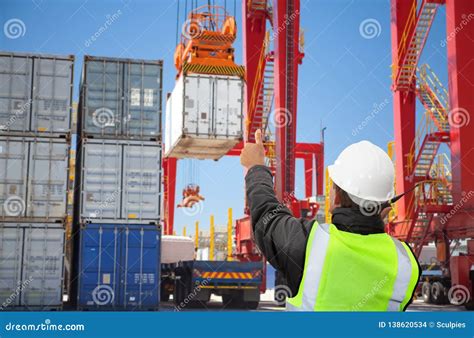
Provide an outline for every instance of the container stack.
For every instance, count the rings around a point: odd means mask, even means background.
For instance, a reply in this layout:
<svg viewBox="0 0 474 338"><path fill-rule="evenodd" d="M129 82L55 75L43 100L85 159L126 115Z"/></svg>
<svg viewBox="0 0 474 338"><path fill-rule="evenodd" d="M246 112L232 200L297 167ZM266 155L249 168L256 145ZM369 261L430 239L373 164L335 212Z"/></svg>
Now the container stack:
<svg viewBox="0 0 474 338"><path fill-rule="evenodd" d="M64 238L67 213L68 167L70 145L74 57L0 52L0 308L6 310L44 310L61 308L64 272Z"/></svg>
<svg viewBox="0 0 474 338"><path fill-rule="evenodd" d="M162 61L108 58L85 56L84 61L78 111L78 141L76 159L74 210L74 223L76 227L75 262L75 296L78 309L104 310L109 309L153 310L159 306L160 253L160 233L161 167Z"/></svg>

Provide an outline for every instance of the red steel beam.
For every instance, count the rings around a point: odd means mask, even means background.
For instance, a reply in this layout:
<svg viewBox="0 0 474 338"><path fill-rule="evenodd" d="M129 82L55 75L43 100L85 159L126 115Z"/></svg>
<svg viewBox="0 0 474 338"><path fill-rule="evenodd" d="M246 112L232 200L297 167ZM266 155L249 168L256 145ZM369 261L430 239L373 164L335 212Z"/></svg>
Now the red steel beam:
<svg viewBox="0 0 474 338"><path fill-rule="evenodd" d="M296 141L297 102L298 80L298 66L301 62L303 56L299 51L300 0L273 0L274 17L273 22L275 35L273 35L274 39L275 59L275 87L274 91L275 95L275 103L274 108L275 112L276 126L275 138L276 144L276 154L279 164L276 168L276 178L275 180L277 196L281 201L285 199L286 195L294 192L295 178L295 161L294 148Z"/></svg>
<svg viewBox="0 0 474 338"><path fill-rule="evenodd" d="M474 11L474 0L446 0L447 53L448 57L449 98L450 114L449 112L451 144L453 205L462 207L457 209L447 225L447 230L454 232L456 228L466 228L465 233L456 231L457 236L474 236L474 121L470 121L474 113L474 63L473 56L474 24L466 21L472 19Z"/></svg>
<svg viewBox="0 0 474 338"><path fill-rule="evenodd" d="M407 156L410 152L415 136L415 92L409 92L395 91L393 100L394 120L394 131L396 164L396 189L398 194L408 190L414 185L409 179L410 173L407 169L408 160ZM407 22L414 0L391 0L391 21L392 55L392 65L398 65L400 60L398 60L400 40ZM406 218L407 209L409 201L409 197L404 197L398 201L398 217L402 220Z"/></svg>
<svg viewBox="0 0 474 338"><path fill-rule="evenodd" d="M243 61L246 71L246 78L245 95L244 113L246 124L250 116L249 107L254 89L258 68L259 58L261 53L266 31L266 12L261 10L254 10L248 7L251 5L251 1L242 1L243 45ZM244 127L244 139L248 140L247 131L247 124Z"/></svg>
<svg viewBox="0 0 474 338"><path fill-rule="evenodd" d="M163 206L164 204L163 222L164 220L164 235L172 235L173 233L174 220L175 202L176 183L177 165L177 158L163 158L163 175L164 197Z"/></svg>

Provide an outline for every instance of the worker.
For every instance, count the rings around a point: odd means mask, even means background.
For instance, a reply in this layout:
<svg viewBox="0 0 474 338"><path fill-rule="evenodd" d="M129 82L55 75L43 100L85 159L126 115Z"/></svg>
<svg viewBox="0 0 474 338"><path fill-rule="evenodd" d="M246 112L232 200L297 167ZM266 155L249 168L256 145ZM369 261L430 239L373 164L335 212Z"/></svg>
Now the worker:
<svg viewBox="0 0 474 338"><path fill-rule="evenodd" d="M287 310L302 311L404 311L410 302L419 279L420 267L409 246L385 233L382 215L387 213L386 207L382 208L393 196L394 170L392 161L382 149L365 140L351 145L342 151L333 165L328 167L329 175L333 183L330 198L331 224L319 224L313 220L295 218L289 209L277 199L274 190L271 171L264 164L265 153L261 132L257 130L254 143L246 143L240 157L241 163L248 171L245 178L247 200L249 207L255 241L260 250L273 267L285 277L289 294L287 298Z"/></svg>

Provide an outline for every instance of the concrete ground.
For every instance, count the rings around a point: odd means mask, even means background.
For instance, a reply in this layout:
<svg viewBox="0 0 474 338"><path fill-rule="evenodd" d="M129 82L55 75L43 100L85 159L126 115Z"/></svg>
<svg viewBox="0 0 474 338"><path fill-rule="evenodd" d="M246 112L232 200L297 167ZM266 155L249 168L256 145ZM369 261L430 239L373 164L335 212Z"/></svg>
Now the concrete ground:
<svg viewBox="0 0 474 338"><path fill-rule="evenodd" d="M420 300L416 300L407 309L408 312L441 311L453 312L458 311L465 311L464 306L444 305L439 305L427 304ZM186 306L178 311L249 311L247 310L238 310L224 307L220 296L215 296L213 295L208 303L204 306L197 308L186 308ZM261 312L270 311L283 311L286 309L282 306L278 306L273 299L273 290L268 290L265 294L261 295L261 300L257 310L249 310L252 311L257 311ZM172 301L161 303L160 311L177 311L174 304Z"/></svg>

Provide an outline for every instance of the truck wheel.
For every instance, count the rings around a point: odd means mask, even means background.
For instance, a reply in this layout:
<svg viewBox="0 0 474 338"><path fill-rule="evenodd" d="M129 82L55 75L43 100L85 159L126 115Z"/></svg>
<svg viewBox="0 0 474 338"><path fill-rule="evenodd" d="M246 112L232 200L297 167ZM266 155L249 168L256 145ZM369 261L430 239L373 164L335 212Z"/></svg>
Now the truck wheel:
<svg viewBox="0 0 474 338"><path fill-rule="evenodd" d="M232 299L233 301L232 295L227 294L223 294L225 295L222 295L222 302L224 307L232 307Z"/></svg>
<svg viewBox="0 0 474 338"><path fill-rule="evenodd" d="M243 294L242 292L236 291L222 296L223 304L226 307L235 309L238 308L242 308L244 307Z"/></svg>
<svg viewBox="0 0 474 338"><path fill-rule="evenodd" d="M433 302L434 303L439 305L446 304L447 302L447 295L445 286L440 282L433 282L433 283L431 287L431 298Z"/></svg>
<svg viewBox="0 0 474 338"><path fill-rule="evenodd" d="M246 301L248 302L244 302L244 308L249 309L257 309L259 304L259 302L257 301Z"/></svg>
<svg viewBox="0 0 474 338"><path fill-rule="evenodd" d="M474 301L470 301L472 302L469 302L464 305L466 310L471 311L473 311L474 309Z"/></svg>
<svg viewBox="0 0 474 338"><path fill-rule="evenodd" d="M162 289L160 293L160 301L165 302L169 301L170 295L170 294Z"/></svg>
<svg viewBox="0 0 474 338"><path fill-rule="evenodd" d="M431 283L427 281L424 281L422 285L422 297L425 303L430 303L432 302L431 289Z"/></svg>

